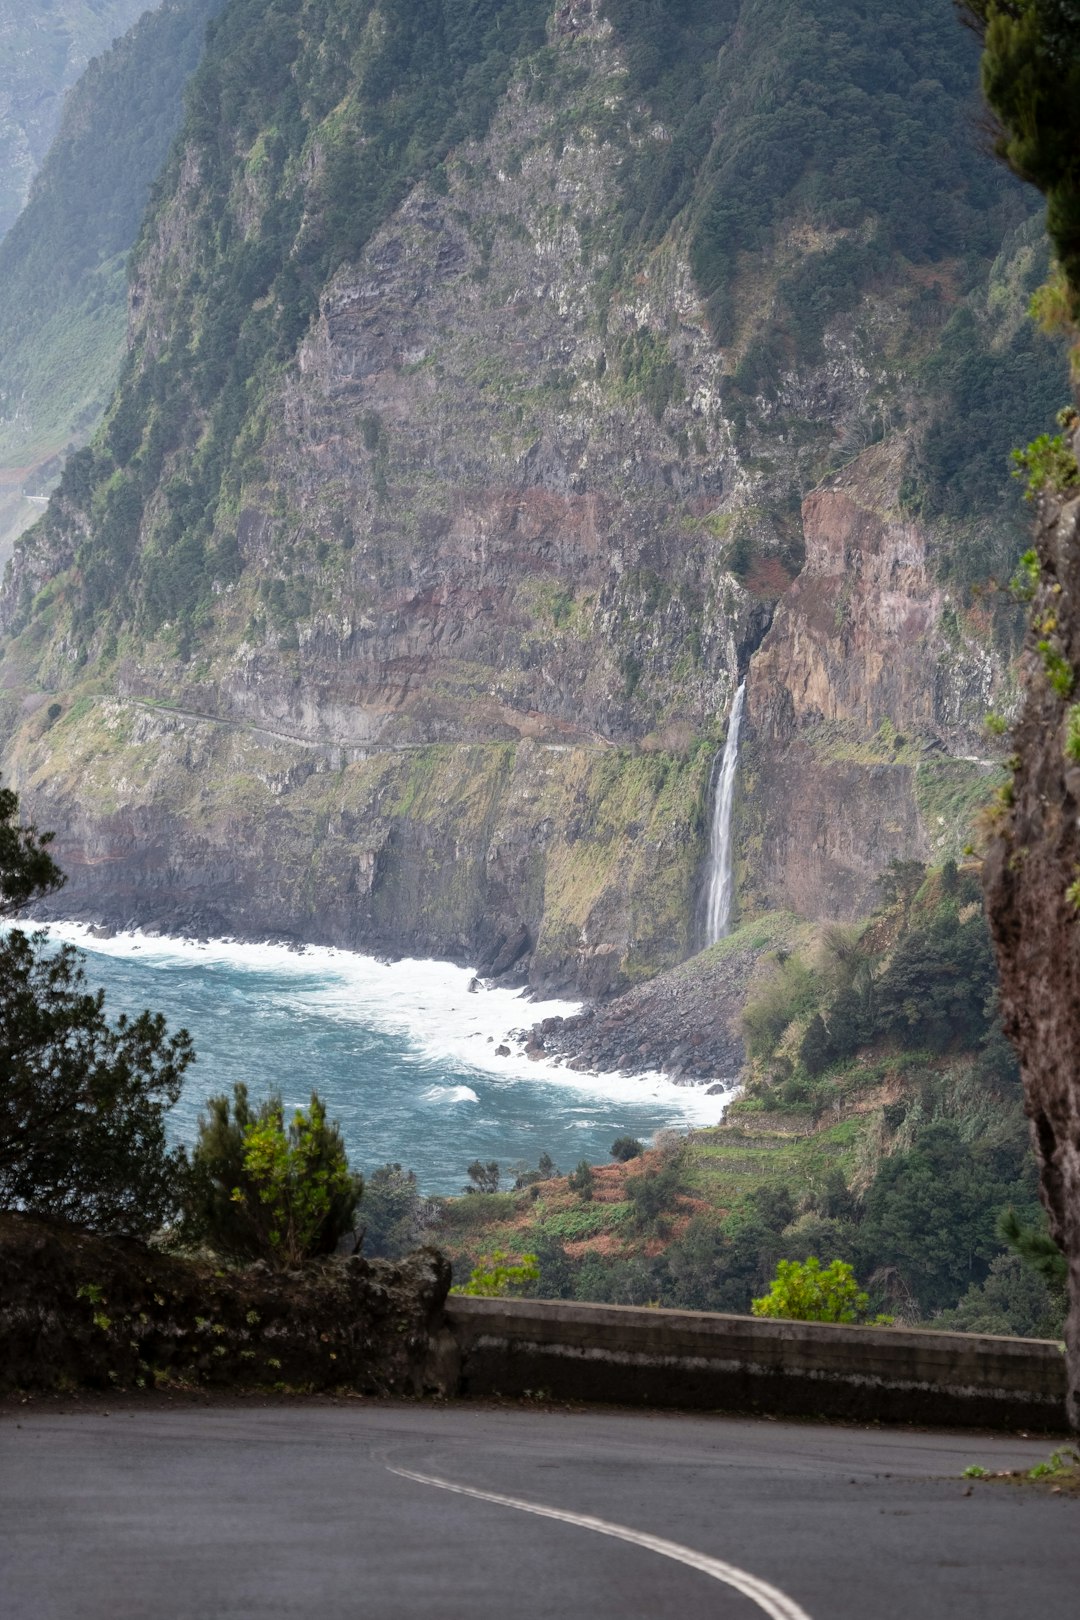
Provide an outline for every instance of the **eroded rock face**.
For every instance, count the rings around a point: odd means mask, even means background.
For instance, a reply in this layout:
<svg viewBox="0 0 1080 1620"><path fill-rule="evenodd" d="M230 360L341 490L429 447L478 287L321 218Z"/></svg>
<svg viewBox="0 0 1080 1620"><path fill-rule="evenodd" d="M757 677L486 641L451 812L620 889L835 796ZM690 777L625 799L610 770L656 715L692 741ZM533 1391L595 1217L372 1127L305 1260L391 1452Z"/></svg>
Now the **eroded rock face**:
<svg viewBox="0 0 1080 1620"><path fill-rule="evenodd" d="M777 608L771 628L749 669L743 818L748 842L746 897L813 917L851 918L867 912L880 874L893 858L941 858L965 839L964 818L951 814L950 799L986 793L997 765L987 757L983 720L1004 674L1003 637L984 613L959 614L929 566L929 532L900 509L901 451L896 445L873 447L803 501L806 565Z"/></svg>
<svg viewBox="0 0 1080 1620"><path fill-rule="evenodd" d="M285 1386L310 1390L349 1389L365 1393L409 1395L453 1393L457 1370L441 1312L450 1284L450 1265L442 1254L427 1248L398 1263L351 1258L311 1265L282 1275L259 1265L226 1272L211 1264L168 1257L133 1240L113 1239L4 1212L0 1217L0 1391L154 1387L155 1377L214 1387Z"/></svg>
<svg viewBox="0 0 1080 1620"><path fill-rule="evenodd" d="M1070 1308L1066 1330L1070 1372L1070 1418L1080 1428L1080 981L1080 765L1066 750L1077 693L1055 690L1040 643L1074 672L1080 670L1080 498L1043 497L1037 540L1040 578L1032 608L1032 628L1024 657L1025 701L1013 735L1017 763L1008 804L1001 807L985 863L986 894L999 961L1005 1028L1019 1049L1028 1110L1041 1169L1041 1191L1053 1234L1068 1258ZM1080 449L1080 434L1074 434L1074 449Z"/></svg>

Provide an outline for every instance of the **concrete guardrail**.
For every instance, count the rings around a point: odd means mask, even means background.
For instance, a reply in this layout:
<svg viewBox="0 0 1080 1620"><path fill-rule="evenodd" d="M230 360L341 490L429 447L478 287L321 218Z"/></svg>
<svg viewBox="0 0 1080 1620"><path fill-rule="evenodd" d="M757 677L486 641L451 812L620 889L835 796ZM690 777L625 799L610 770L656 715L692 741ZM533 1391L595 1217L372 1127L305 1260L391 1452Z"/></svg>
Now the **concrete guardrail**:
<svg viewBox="0 0 1080 1620"><path fill-rule="evenodd" d="M1066 1370L1062 1348L1052 1341L798 1322L712 1313L546 1301L449 1297L446 1320L460 1352L459 1394L472 1397L542 1395L553 1399L660 1407L1065 1433Z"/></svg>

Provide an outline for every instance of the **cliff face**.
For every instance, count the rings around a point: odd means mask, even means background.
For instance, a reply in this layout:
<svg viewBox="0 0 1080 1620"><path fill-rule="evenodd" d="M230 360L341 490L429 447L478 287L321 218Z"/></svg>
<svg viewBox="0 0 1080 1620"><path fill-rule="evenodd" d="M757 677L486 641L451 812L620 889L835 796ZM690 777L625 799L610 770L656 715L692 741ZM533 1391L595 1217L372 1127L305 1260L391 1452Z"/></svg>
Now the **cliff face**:
<svg viewBox="0 0 1080 1620"><path fill-rule="evenodd" d="M740 827L743 903L850 916L890 858L950 848L985 781L973 739L978 707L1002 676L1009 638L965 602L958 522L942 491L952 452L942 426L956 346L980 386L1027 366L1013 320L1039 259L1007 183L960 159L937 237L889 254L872 244L908 227L857 208L844 149L812 155L801 181L780 166L761 212L731 151L772 151L756 87L772 74L806 126L807 153L822 139L805 68L821 9L765 0L702 12L694 28L644 46L631 8L575 0L544 21L534 6L502 5L487 57L469 35L457 86L416 65L414 13L392 0L338 25L333 7L272 8L290 45L278 61L246 11L225 7L200 72L184 146L165 176L134 265L130 360L105 431L78 457L4 587L6 766L72 875L64 907L165 926L305 935L382 949L449 954L598 992L649 976L694 950L710 769L736 686L750 664L751 719ZM925 7L880 70L910 89L940 55L938 24ZM437 142L428 132L457 94L481 81L491 92L483 118L464 104ZM931 111L945 129L960 120L961 55ZM957 252L974 231L986 255L975 284L960 291ZM393 168L409 143L384 132L414 105L413 167ZM1010 545L1008 522L986 530L979 565ZM859 19L868 46L894 40L891 22ZM240 81L238 62L261 63L259 88ZM884 119L874 141L916 138ZM980 321L992 286L994 351Z"/></svg>
<svg viewBox="0 0 1080 1620"><path fill-rule="evenodd" d="M1080 709L1075 700L1076 670L1080 669L1080 496L1043 495L1037 536L1038 580L1024 660L1025 700L1013 737L1016 769L997 809L985 867L986 896L998 951L1005 1028L1020 1052L1027 1105L1042 1171L1041 1190L1052 1232L1068 1260L1070 1311L1066 1330L1070 1363L1070 1417L1080 1429L1080 1092L1075 1075L1080 1038ZM1073 432L1073 451L1080 450L1080 433Z"/></svg>
<svg viewBox="0 0 1080 1620"><path fill-rule="evenodd" d="M851 918L867 912L878 879L892 860L956 856L965 844L972 811L990 794L1001 769L986 753L983 721L1007 678L1006 655L1017 617L1006 609L961 611L928 566L933 535L900 504L901 445L872 447L803 501L806 565L778 607L771 629L749 670L745 817L750 853L745 895L766 906L787 906L807 916Z"/></svg>

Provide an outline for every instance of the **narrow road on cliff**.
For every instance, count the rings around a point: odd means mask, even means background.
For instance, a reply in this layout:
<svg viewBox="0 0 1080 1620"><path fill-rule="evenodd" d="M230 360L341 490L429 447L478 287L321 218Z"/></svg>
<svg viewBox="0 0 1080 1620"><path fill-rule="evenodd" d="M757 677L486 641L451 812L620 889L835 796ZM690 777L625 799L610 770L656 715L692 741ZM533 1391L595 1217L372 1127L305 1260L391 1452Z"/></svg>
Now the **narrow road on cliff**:
<svg viewBox="0 0 1080 1620"><path fill-rule="evenodd" d="M873 1430L695 1416L344 1401L263 1405L254 1400L205 1405L158 1398L61 1410L54 1402L5 1406L0 1414L0 1609L7 1620L213 1620L223 1617L305 1616L315 1620L553 1620L586 1615L592 1620L762 1620L1005 1620L1073 1612L1080 1583L1080 1501L959 1478L964 1467L1025 1468L1048 1455L1050 1441L936 1432Z"/></svg>

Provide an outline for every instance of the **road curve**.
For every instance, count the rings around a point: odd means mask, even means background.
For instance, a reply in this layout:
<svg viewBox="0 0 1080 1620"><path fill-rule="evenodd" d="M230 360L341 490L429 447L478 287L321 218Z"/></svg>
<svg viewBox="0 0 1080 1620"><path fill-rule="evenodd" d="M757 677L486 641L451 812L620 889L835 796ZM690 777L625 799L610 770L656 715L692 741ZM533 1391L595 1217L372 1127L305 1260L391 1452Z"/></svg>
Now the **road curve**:
<svg viewBox="0 0 1080 1620"><path fill-rule="evenodd" d="M1049 1442L932 1432L866 1430L722 1418L361 1402L170 1404L159 1399L65 1412L46 1404L7 1405L0 1414L0 1609L7 1620L197 1620L291 1616L325 1620L544 1620L582 1615L592 1620L763 1620L998 1620L1072 1612L1080 1585L1080 1502L959 1479L969 1462L995 1468L1028 1466L1048 1454Z"/></svg>

